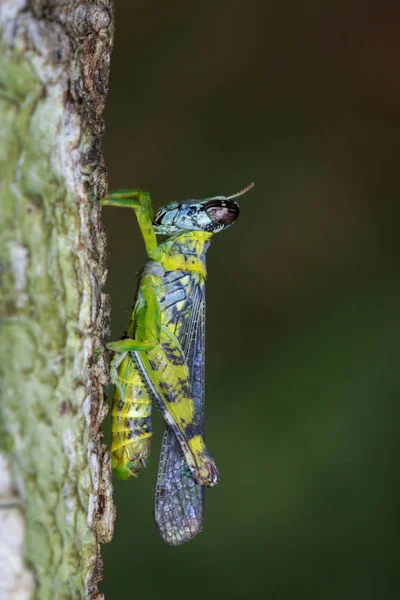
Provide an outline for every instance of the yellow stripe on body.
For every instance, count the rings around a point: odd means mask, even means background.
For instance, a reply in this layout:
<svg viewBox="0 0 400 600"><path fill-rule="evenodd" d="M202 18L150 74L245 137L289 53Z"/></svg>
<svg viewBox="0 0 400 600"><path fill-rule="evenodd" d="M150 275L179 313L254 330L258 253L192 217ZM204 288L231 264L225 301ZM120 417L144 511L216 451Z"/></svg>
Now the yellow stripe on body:
<svg viewBox="0 0 400 600"><path fill-rule="evenodd" d="M138 434L135 439L135 441L125 438L121 439L119 434L112 435L111 446L111 453L114 453L118 450L124 447L126 452L127 461L133 460L135 456L135 451L143 447L143 441L149 438L152 438L152 432L147 432L142 434ZM129 448L125 448L131 445L132 452L128 452Z"/></svg>
<svg viewBox="0 0 400 600"><path fill-rule="evenodd" d="M115 472L134 473L141 468L141 459L146 459L150 453L150 444L153 432L148 431L149 424L143 421L151 416L152 402L147 388L132 358L128 354L118 368L118 380L124 392L124 400L122 404L118 388L115 388L111 414L112 418L111 425L111 444L112 466ZM143 424L143 428L147 431L141 431L141 420ZM134 425L130 424L131 419L135 421ZM134 436L131 435L134 427Z"/></svg>
<svg viewBox="0 0 400 600"><path fill-rule="evenodd" d="M151 403L144 403L138 404L134 402L129 403L125 402L123 408L119 409L114 406L110 414L114 417L127 418L132 418L137 419L150 417L152 407Z"/></svg>

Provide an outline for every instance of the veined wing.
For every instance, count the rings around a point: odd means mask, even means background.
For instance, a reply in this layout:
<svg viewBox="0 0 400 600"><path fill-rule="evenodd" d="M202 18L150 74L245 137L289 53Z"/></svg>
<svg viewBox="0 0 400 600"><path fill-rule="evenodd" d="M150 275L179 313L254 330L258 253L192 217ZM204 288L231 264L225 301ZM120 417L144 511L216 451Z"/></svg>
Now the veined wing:
<svg viewBox="0 0 400 600"><path fill-rule="evenodd" d="M198 484L194 481L176 437L169 426L165 424L154 496L154 513L156 525L159 533L166 543L173 546L182 544L190 539L200 532L202 527L204 502L204 486ZM180 333L180 340L188 367L191 386L191 392L195 407L195 423L204 434L204 347L205 325L205 303L204 286L197 285L194 290L191 314L187 320L186 327L183 323Z"/></svg>

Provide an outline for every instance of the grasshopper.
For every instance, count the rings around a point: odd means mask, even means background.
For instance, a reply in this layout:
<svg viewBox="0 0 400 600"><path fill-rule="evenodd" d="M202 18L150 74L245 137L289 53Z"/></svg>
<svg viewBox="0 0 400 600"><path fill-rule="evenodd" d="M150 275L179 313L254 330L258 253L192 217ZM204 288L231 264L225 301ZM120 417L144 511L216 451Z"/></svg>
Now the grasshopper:
<svg viewBox="0 0 400 600"><path fill-rule="evenodd" d="M111 450L113 470L119 478L126 479L137 475L149 456L152 433L151 422L151 409L153 400L163 416L165 424L155 489L154 508L156 527L163 540L170 545L180 545L201 531L203 519L204 487L213 487L219 480L218 470L205 445L204 432L205 283L206 275L205 257L213 234L226 229L236 221L239 215L239 204L233 200L253 188L251 184L236 194L169 204L159 209L154 218L150 194L140 190L123 190L114 192L99 201L103 205L131 208L135 212L149 258L139 276L138 288L125 338L107 345L115 354L110 367L111 382L115 385L112 409L112 433ZM166 240L158 245L156 235L168 236Z"/></svg>

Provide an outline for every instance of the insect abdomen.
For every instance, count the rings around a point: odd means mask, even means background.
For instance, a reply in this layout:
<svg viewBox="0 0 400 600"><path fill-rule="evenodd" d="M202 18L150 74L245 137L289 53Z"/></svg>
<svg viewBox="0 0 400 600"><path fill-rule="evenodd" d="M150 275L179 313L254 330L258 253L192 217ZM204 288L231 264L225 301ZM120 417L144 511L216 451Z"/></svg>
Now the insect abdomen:
<svg viewBox="0 0 400 600"><path fill-rule="evenodd" d="M124 393L124 400L121 400L119 389L115 387L111 414L112 418L111 427L112 438L111 444L112 468L118 477L126 479L135 474L143 467L150 453L150 447L152 435L151 418L151 398L147 388L131 356L127 355L118 369L118 380Z"/></svg>

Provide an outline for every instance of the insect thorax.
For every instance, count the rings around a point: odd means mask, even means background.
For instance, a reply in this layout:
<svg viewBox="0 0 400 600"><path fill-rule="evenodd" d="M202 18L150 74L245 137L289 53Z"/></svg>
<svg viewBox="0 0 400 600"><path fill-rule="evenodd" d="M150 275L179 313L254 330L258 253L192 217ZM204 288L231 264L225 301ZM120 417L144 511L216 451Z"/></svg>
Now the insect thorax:
<svg viewBox="0 0 400 600"><path fill-rule="evenodd" d="M161 261L161 265L168 271L189 271L194 272L206 277L206 270L205 257L211 241L212 233L201 231L187 231L171 237L159 245L164 251L164 255Z"/></svg>

